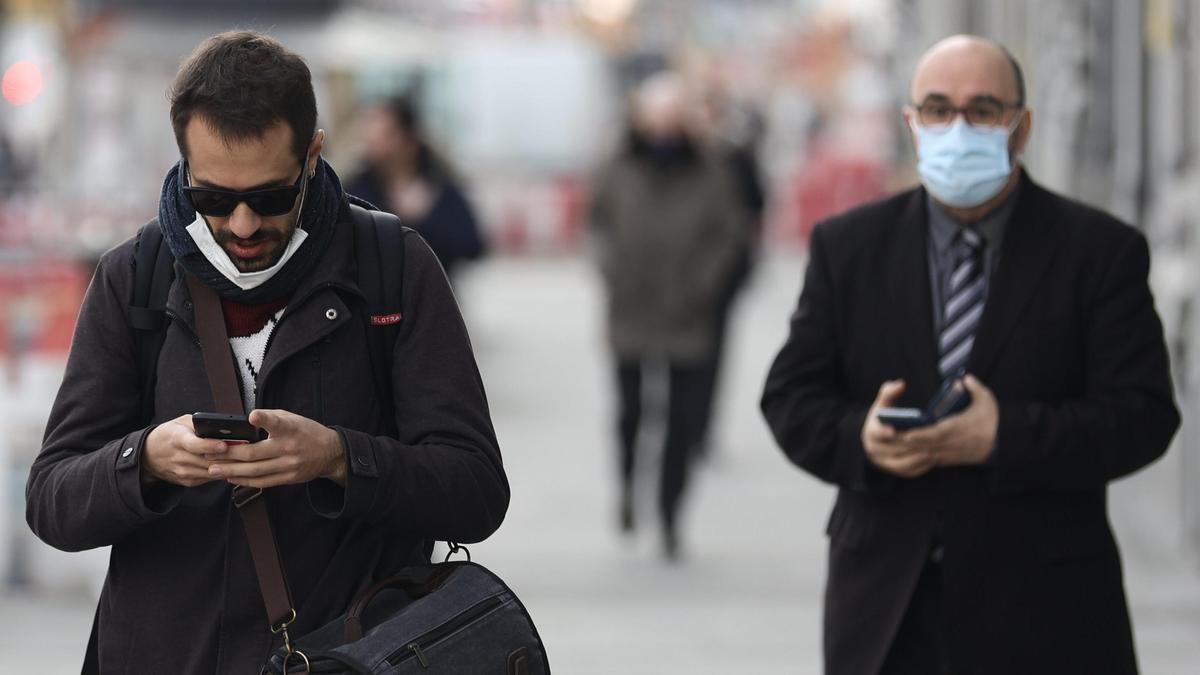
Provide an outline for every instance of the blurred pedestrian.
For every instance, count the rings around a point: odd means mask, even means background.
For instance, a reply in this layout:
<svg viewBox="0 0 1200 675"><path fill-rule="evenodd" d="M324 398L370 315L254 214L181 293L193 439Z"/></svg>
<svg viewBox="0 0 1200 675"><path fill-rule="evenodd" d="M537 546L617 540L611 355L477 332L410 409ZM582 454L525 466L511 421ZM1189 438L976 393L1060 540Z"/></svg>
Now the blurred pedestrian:
<svg viewBox="0 0 1200 675"><path fill-rule="evenodd" d="M637 436L642 425L643 377L656 362L665 366L668 383L667 420L658 502L665 554L674 560L679 554L678 513L687 482L689 457L709 426L716 359L718 317L747 238L744 212L726 162L694 134L689 117L694 113L683 81L672 73L653 75L637 87L632 98L632 129L626 142L601 172L595 185L590 220L608 300L608 333L616 364L620 461L620 524L625 531L634 528L633 483Z"/></svg>
<svg viewBox="0 0 1200 675"><path fill-rule="evenodd" d="M1020 67L1003 46L974 36L955 36L933 46L917 64L904 117L912 130L923 186L823 221L813 231L808 269L788 339L769 372L761 406L777 440L793 463L839 488L828 526L830 541L825 606L825 670L838 675L961 673L996 674L1137 673L1119 555L1106 513L1107 484L1161 457L1179 425L1160 320L1148 285L1149 251L1144 236L1112 216L1044 190L1018 162L1033 128ZM947 416L921 415L919 407L946 386L970 396L968 408ZM917 406L917 411L882 411L895 406Z"/></svg>
<svg viewBox="0 0 1200 675"><path fill-rule="evenodd" d="M171 118L182 159L165 176L156 221L102 257L81 310L64 377L27 484L27 521L40 539L67 552L111 546L110 561L83 667L85 673L258 673L272 650L337 618L364 586L410 565L428 562L434 540L479 541L499 527L510 495L479 374L458 308L434 255L418 238L399 231L387 262L370 280L360 276L373 262L358 258L355 233L387 222L349 204L334 171L325 160L310 72L302 57L258 32L231 32L206 39L181 67L171 92ZM226 342L248 422L267 434L266 439L237 445L197 435L190 412L214 410L214 397L198 335ZM134 306L147 249L162 291L165 313ZM277 552L239 520L260 506L273 526ZM392 285L397 303L376 316L367 311L372 282ZM274 555L286 568L287 588L272 587L269 562ZM222 317L205 323L201 309L212 307ZM378 354L375 335L396 338ZM372 332L400 322L397 333Z"/></svg>
<svg viewBox="0 0 1200 675"><path fill-rule="evenodd" d="M347 183L348 192L400 217L406 225L418 231L429 244L452 280L463 262L480 258L485 252L485 242L472 208L444 158L434 149L424 134L418 110L412 98L405 96L391 99L368 109L364 118L364 164Z"/></svg>

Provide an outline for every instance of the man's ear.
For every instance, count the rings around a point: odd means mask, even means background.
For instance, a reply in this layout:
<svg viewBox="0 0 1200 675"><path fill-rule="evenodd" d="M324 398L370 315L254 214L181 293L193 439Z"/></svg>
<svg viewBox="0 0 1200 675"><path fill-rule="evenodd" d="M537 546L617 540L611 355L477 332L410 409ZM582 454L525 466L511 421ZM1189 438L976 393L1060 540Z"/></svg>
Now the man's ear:
<svg viewBox="0 0 1200 675"><path fill-rule="evenodd" d="M906 106L903 110L902 115L904 122L904 126L907 131L914 148L915 150L918 145L917 137L915 133L915 123L914 112L911 108Z"/></svg>
<svg viewBox="0 0 1200 675"><path fill-rule="evenodd" d="M316 165L317 161L321 154L325 137L325 131L319 128L314 134L308 149L308 153L306 159L306 165L305 169L310 178L315 174Z"/></svg>
<svg viewBox="0 0 1200 675"><path fill-rule="evenodd" d="M1032 112L1028 107L1022 110L1022 119L1013 134L1012 143L1010 150L1010 154L1014 159L1023 155L1032 131Z"/></svg>

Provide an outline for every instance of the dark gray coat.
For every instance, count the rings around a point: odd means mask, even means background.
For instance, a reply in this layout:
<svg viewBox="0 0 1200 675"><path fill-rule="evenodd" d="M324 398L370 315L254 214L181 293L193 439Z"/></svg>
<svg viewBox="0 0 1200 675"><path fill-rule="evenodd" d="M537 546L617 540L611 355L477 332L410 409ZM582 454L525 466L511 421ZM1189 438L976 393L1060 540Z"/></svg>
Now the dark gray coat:
<svg viewBox="0 0 1200 675"><path fill-rule="evenodd" d="M608 297L610 344L620 357L662 356L674 361L697 362L710 360L715 353L719 315L733 281L736 268L745 255L748 244L748 215L740 205L729 166L714 153L697 147L687 160L663 165L634 149L619 154L601 173L595 186L590 217Z"/></svg>
<svg viewBox="0 0 1200 675"><path fill-rule="evenodd" d="M508 506L509 490L482 386L463 321L437 260L418 236L407 239L402 305L403 321L395 347L393 381L398 438L384 437L385 415L374 391L354 264L353 226L344 218L326 255L293 295L273 339L259 378L257 407L286 409L337 429L347 450L347 487L324 480L267 490L266 498L298 615L292 635L301 635L342 613L358 589L406 564L428 559L428 540L480 541L497 529ZM69 552L111 545L110 565L98 608L98 659L102 672L256 673L274 645L241 524L230 503L230 485L215 482L189 489L163 484L144 491L139 480L142 446L149 429L139 422L140 400L134 339L126 314L132 298L134 244L132 239L104 255L83 303L62 387L53 407L41 453L32 467L27 488L27 521L46 543ZM214 407L193 325L192 303L178 270L166 307L171 318L158 364L154 423Z"/></svg>

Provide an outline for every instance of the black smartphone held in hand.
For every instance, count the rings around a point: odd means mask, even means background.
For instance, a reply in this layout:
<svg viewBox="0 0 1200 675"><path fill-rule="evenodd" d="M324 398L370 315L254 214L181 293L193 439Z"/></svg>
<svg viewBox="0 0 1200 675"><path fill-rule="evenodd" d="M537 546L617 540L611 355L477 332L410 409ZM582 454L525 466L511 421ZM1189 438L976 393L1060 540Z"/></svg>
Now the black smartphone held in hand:
<svg viewBox="0 0 1200 675"><path fill-rule="evenodd" d="M267 436L266 432L250 423L246 415L202 412L194 412L191 417L195 432L198 437L223 440L229 443L252 443L264 440Z"/></svg>
<svg viewBox="0 0 1200 675"><path fill-rule="evenodd" d="M926 426L932 422L928 417L925 412L917 408L880 407L876 412L877 419L881 422L901 431Z"/></svg>
<svg viewBox="0 0 1200 675"><path fill-rule="evenodd" d="M909 430L933 424L944 418L962 411L971 404L971 396L959 379L946 382L930 401L924 410L916 408L901 408L885 407L878 409L877 416L880 421L893 427L898 430Z"/></svg>

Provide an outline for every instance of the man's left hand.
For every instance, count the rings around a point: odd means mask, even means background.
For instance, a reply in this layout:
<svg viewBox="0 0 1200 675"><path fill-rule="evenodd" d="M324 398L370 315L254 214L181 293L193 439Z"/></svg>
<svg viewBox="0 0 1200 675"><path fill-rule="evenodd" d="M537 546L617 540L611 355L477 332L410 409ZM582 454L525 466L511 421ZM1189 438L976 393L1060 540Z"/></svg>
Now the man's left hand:
<svg viewBox="0 0 1200 675"><path fill-rule="evenodd" d="M205 456L214 463L209 469L210 475L236 485L257 488L303 483L319 478L327 478L341 485L345 484L345 451L337 432L315 421L287 411L255 409L249 416L250 423L267 431L269 436L266 440L250 444L229 444L223 453Z"/></svg>
<svg viewBox="0 0 1200 675"><path fill-rule="evenodd" d="M905 432L902 436L904 440L916 446L929 449L938 466L976 465L984 463L992 452L997 434L999 413L995 395L973 375L966 375L962 381L972 399L971 404L961 413L944 418L934 425Z"/></svg>

